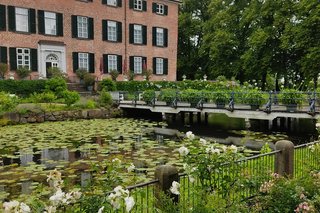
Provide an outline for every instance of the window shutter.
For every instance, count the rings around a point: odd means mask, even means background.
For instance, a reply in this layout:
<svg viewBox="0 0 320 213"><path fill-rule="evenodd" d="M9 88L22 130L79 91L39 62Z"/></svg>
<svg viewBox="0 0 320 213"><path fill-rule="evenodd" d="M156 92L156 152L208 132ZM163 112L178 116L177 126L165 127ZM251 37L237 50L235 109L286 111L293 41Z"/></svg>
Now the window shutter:
<svg viewBox="0 0 320 213"><path fill-rule="evenodd" d="M17 68L16 53L16 48L9 48L10 65L10 70L16 70Z"/></svg>
<svg viewBox="0 0 320 213"><path fill-rule="evenodd" d="M116 24L117 28L117 40L118 42L122 42L122 23L121 22L117 22L117 26Z"/></svg>
<svg viewBox="0 0 320 213"><path fill-rule="evenodd" d="M88 18L88 38L90 39L94 39L94 19L92 18Z"/></svg>
<svg viewBox="0 0 320 213"><path fill-rule="evenodd" d="M5 31L6 29L6 6L4 5L0 5L0 31Z"/></svg>
<svg viewBox="0 0 320 213"><path fill-rule="evenodd" d="M164 46L167 47L168 47L168 29L164 29Z"/></svg>
<svg viewBox="0 0 320 213"><path fill-rule="evenodd" d="M34 71L38 71L38 62L37 53L37 49L30 49L31 57L31 70Z"/></svg>
<svg viewBox="0 0 320 213"><path fill-rule="evenodd" d="M153 74L156 74L156 57L153 57Z"/></svg>
<svg viewBox="0 0 320 213"><path fill-rule="evenodd" d="M107 38L108 33L107 20L102 20L102 40L104 41L108 40L108 36Z"/></svg>
<svg viewBox="0 0 320 213"><path fill-rule="evenodd" d="M133 73L134 69L134 56L130 56L129 59L129 64L130 62L129 68L130 66L130 71L132 71Z"/></svg>
<svg viewBox="0 0 320 213"><path fill-rule="evenodd" d="M154 27L152 29L152 42L153 46L154 46L158 45L156 43L157 36L156 38L157 33L156 35L156 29L158 28Z"/></svg>
<svg viewBox="0 0 320 213"><path fill-rule="evenodd" d="M29 32L32 33L36 33L36 20L35 9L29 9L28 11L28 15L29 21L28 19L29 25Z"/></svg>
<svg viewBox="0 0 320 213"><path fill-rule="evenodd" d="M164 5L164 15L168 15L168 6L166 5Z"/></svg>
<svg viewBox="0 0 320 213"><path fill-rule="evenodd" d="M63 36L63 14L59 13L56 14L57 19L56 20L57 32L57 36Z"/></svg>
<svg viewBox="0 0 320 213"><path fill-rule="evenodd" d="M117 71L120 73L118 74L122 74L122 55L117 55Z"/></svg>
<svg viewBox="0 0 320 213"><path fill-rule="evenodd" d="M8 6L8 27L9 31L16 31L16 22L15 18L16 20L15 15L15 7L11 6Z"/></svg>
<svg viewBox="0 0 320 213"><path fill-rule="evenodd" d="M163 74L166 75L168 74L168 59L166 58L164 59L163 60Z"/></svg>
<svg viewBox="0 0 320 213"><path fill-rule="evenodd" d="M44 11L42 10L38 10L38 33L41 34L45 34L45 26L44 15Z"/></svg>
<svg viewBox="0 0 320 213"><path fill-rule="evenodd" d="M95 71L95 65L94 54L93 53L89 53L89 71L90 73L94 73Z"/></svg>
<svg viewBox="0 0 320 213"><path fill-rule="evenodd" d="M108 73L108 55L107 54L103 54L103 73Z"/></svg>
<svg viewBox="0 0 320 213"><path fill-rule="evenodd" d="M142 6L144 7L142 7L143 11L147 11L147 1L145 0L143 0L142 4L143 2L143 5Z"/></svg>
<svg viewBox="0 0 320 213"><path fill-rule="evenodd" d="M117 5L118 7L122 7L122 0L117 0Z"/></svg>
<svg viewBox="0 0 320 213"><path fill-rule="evenodd" d="M71 16L72 22L72 38L78 38L78 33L77 20L77 16L73 15Z"/></svg>
<svg viewBox="0 0 320 213"><path fill-rule="evenodd" d="M134 24L129 24L129 43L132 44L134 43Z"/></svg>
<svg viewBox="0 0 320 213"><path fill-rule="evenodd" d="M147 45L147 26L144 26L143 24L142 29L142 36L143 44L146 45Z"/></svg>
<svg viewBox="0 0 320 213"><path fill-rule="evenodd" d="M73 52L72 54L73 62L73 71L76 72L77 71L79 67L78 60L78 53L77 52Z"/></svg>
<svg viewBox="0 0 320 213"><path fill-rule="evenodd" d="M152 12L155 13L156 13L157 9L157 3L152 3Z"/></svg>
<svg viewBox="0 0 320 213"><path fill-rule="evenodd" d="M7 64L7 47L0 47L0 63L4 63Z"/></svg>
<svg viewBox="0 0 320 213"><path fill-rule="evenodd" d="M102 4L107 4L107 0L102 0Z"/></svg>
<svg viewBox="0 0 320 213"><path fill-rule="evenodd" d="M134 0L129 0L129 8L132 9L133 9L134 5Z"/></svg>

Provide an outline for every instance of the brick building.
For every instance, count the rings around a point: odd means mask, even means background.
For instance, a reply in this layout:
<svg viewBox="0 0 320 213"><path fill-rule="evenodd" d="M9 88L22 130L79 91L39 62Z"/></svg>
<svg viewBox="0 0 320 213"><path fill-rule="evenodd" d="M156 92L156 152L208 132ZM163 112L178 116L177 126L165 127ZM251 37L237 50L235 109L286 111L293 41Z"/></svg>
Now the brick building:
<svg viewBox="0 0 320 213"><path fill-rule="evenodd" d="M0 61L8 64L11 72L15 71L18 66L28 66L32 71L32 78L46 77L48 67L58 67L67 74L71 81L77 81L75 71L80 68L86 69L100 78L107 76L111 70L118 70L121 74L117 80L122 80L129 70L134 71L138 80L143 79L142 70L147 69L153 70L152 80L167 80L172 81L176 80L177 47L178 21L178 0L43 0L0 0Z"/></svg>

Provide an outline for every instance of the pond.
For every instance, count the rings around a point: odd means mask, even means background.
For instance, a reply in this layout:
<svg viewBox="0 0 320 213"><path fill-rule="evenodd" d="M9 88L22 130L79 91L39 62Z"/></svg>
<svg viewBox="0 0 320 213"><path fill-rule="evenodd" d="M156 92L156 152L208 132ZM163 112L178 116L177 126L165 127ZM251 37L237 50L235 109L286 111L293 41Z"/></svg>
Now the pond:
<svg viewBox="0 0 320 213"><path fill-rule="evenodd" d="M103 161L110 161L115 158L119 158L125 164L129 166L133 161L141 182L153 178L155 166L168 163L181 167L178 151L174 151L181 146L181 138L185 135L177 129L185 132L191 130L198 134L211 139L213 138L221 143L243 145L243 138L262 144L266 141L272 143L280 139L288 139L287 135L280 133L269 134L253 133L249 131L236 131L224 133L212 131L212 126L207 127L175 125L169 122L171 128L166 128L168 124L163 122L129 118L120 118L104 120L84 120L46 123L0 127L0 200L14 197L20 194L28 194L41 183L45 181L49 170L56 168L64 173L64 177L73 178L75 183L84 186L87 180L91 178L91 165ZM126 170L122 175L126 176Z"/></svg>

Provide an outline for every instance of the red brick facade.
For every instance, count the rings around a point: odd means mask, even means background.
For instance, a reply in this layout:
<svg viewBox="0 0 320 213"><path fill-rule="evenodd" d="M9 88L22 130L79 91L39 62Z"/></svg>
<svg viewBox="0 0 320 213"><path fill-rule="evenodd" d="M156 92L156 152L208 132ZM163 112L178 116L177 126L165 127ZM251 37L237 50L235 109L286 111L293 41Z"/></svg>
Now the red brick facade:
<svg viewBox="0 0 320 213"><path fill-rule="evenodd" d="M1 56L7 59L8 65L12 64L9 48L31 48L37 50L38 68L37 72L32 73L33 78L41 76L44 71L40 64L45 62L40 62L40 45L44 44L59 48L65 48L65 52L62 60L65 60L65 71L68 75L71 81L76 81L74 70L73 53L75 52L94 53L94 73L97 77L104 77L109 75L105 72L102 76L102 69L106 71L105 63L103 63L103 54L109 54L120 55L122 60L122 71L130 70L130 56L141 56L146 57L146 65L149 70L154 68L154 57L165 58L168 64L167 69L167 73L157 75L153 74L151 80L161 80L176 81L177 52L178 16L178 1L162 0L146 0L146 11L138 11L130 8L130 0L122 0L120 6L110 6L102 3L104 0L44 0L1 0L0 4L5 8L5 14L0 14L0 22L5 29L0 30L0 46L7 49L7 57ZM27 33L17 32L10 30L10 15L9 6L34 9L35 13L35 33ZM39 10L57 13L61 13L63 21L63 36L47 35L41 35L39 32ZM93 33L94 39L85 39L73 38L72 27L72 15L84 16L93 18ZM122 42L103 41L103 27L102 20L109 20L121 22L122 26ZM129 24L137 24L147 26L147 45L131 44L129 41ZM168 32L167 37L167 45L163 47L158 47L153 45L153 27L165 28ZM158 3L167 6L168 10L167 15L159 15L154 12L153 3ZM139 80L143 79L143 75L137 75L135 79ZM117 80L123 80L124 75L120 75ZM15 71L11 67L10 71ZM1 51L2 56L5 52Z"/></svg>

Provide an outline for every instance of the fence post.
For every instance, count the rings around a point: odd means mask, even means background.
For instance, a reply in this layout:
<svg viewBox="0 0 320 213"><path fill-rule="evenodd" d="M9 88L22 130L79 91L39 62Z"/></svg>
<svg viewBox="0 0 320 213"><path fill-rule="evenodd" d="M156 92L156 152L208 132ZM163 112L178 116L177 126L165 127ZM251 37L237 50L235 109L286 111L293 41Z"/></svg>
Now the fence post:
<svg viewBox="0 0 320 213"><path fill-rule="evenodd" d="M294 145L291 141L285 140L281 140L275 143L276 150L280 150L280 152L276 153L275 160L275 173L276 173L282 176L289 177L293 177L294 167Z"/></svg>
<svg viewBox="0 0 320 213"><path fill-rule="evenodd" d="M178 170L173 166L169 165L160 165L162 166L158 166L155 171L155 178L159 180L158 185L157 183L156 191L155 195L157 199L161 199L160 196L160 192L162 192L171 197L172 199L173 197L173 201L177 203L179 198L178 199L178 195L175 195L170 192L170 187L172 186L172 182L174 181L179 182Z"/></svg>

